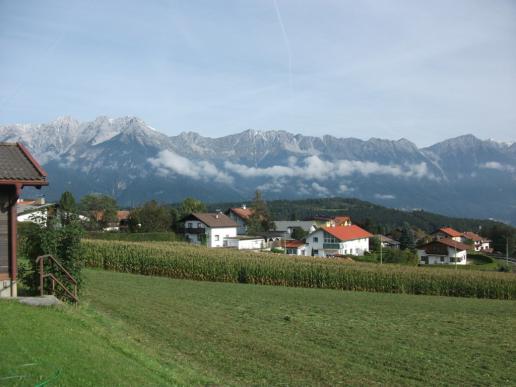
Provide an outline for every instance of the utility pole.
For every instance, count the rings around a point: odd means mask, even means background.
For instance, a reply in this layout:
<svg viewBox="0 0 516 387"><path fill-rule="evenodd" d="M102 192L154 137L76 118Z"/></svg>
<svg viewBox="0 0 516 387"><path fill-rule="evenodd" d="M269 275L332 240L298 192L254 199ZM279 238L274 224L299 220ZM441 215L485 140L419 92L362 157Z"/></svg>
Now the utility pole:
<svg viewBox="0 0 516 387"><path fill-rule="evenodd" d="M507 235L506 240L506 264L508 268L509 264L508 255L508 249L509 251L508 244L509 238Z"/></svg>
<svg viewBox="0 0 516 387"><path fill-rule="evenodd" d="M382 266L383 262L383 249L382 236L380 236L380 263Z"/></svg>

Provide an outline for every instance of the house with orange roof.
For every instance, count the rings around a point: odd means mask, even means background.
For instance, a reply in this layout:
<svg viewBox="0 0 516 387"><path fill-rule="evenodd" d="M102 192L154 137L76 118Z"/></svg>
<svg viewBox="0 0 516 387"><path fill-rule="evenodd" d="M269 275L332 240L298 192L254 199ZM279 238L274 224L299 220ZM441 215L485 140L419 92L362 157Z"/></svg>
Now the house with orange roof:
<svg viewBox="0 0 516 387"><path fill-rule="evenodd" d="M305 255L310 256L315 256L326 257L340 255L355 255L360 256L369 250L369 239L374 235L356 225L349 225L347 226L329 226L320 228L309 234L306 240L306 246Z"/></svg>
<svg viewBox="0 0 516 387"><path fill-rule="evenodd" d="M304 256L305 254L306 248L306 244L304 241L300 240L286 240L282 246L286 249L286 254L293 255Z"/></svg>
<svg viewBox="0 0 516 387"><path fill-rule="evenodd" d="M467 231L463 233L463 237L467 240L473 242L474 250L478 252L492 252L492 250L490 246L491 241L490 240L470 231Z"/></svg>
<svg viewBox="0 0 516 387"><path fill-rule="evenodd" d="M225 214L238 225L237 230L237 235L245 235L247 232L247 224L250 217L253 213L252 209L247 207L246 204L242 204L242 206L240 207L229 208Z"/></svg>
<svg viewBox="0 0 516 387"><path fill-rule="evenodd" d="M437 240L445 238L449 238L457 242L463 242L463 234L460 232L450 227L442 227L432 233L431 235Z"/></svg>

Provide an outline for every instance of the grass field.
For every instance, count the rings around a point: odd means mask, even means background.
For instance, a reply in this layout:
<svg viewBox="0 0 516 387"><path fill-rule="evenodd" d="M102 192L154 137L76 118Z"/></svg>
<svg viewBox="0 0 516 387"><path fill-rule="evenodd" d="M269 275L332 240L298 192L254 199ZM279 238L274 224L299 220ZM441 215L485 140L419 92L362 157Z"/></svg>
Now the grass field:
<svg viewBox="0 0 516 387"><path fill-rule="evenodd" d="M257 384L320 385L350 384L357 385L420 385L437 384L460 385L516 385L516 302L494 300L356 292L191 281L99 271L87 270L81 306L60 309L37 309L8 302L0 302L0 331L4 332L3 348L10 348L0 365L0 384L29 385L53 376L57 370L61 371L50 385L119 385L208 384L242 385ZM15 375L27 375L23 378L4 379Z"/></svg>

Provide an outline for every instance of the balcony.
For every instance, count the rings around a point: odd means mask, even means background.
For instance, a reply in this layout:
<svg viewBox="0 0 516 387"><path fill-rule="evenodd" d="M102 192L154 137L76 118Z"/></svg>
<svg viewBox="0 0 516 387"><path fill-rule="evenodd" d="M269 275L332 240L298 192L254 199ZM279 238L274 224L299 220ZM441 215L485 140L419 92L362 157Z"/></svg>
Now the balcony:
<svg viewBox="0 0 516 387"><path fill-rule="evenodd" d="M323 243L323 249L334 249L338 250L340 248L340 244L338 243Z"/></svg>

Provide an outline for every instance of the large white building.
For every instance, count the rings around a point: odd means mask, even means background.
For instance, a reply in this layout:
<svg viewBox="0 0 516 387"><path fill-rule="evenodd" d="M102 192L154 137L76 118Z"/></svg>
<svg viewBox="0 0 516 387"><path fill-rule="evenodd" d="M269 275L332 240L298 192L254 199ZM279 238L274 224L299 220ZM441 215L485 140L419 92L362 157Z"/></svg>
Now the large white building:
<svg viewBox="0 0 516 387"><path fill-rule="evenodd" d="M309 234L306 240L306 244L305 255L310 256L319 256L324 257L340 255L355 255L360 256L369 250L369 240L373 235L361 228L355 225L350 225L346 226L333 226L321 228Z"/></svg>
<svg viewBox="0 0 516 387"><path fill-rule="evenodd" d="M442 238L437 240L432 241L417 248L417 252L419 259L421 265L441 265L450 264L465 265L467 262L467 250L471 247L450 238Z"/></svg>
<svg viewBox="0 0 516 387"><path fill-rule="evenodd" d="M193 213L183 219L184 225L184 234L187 240L195 244L202 244L211 247L227 247L227 239L236 237L237 233L237 224L227 216L219 212L217 213Z"/></svg>

